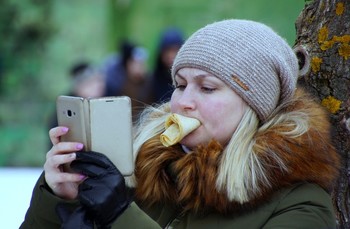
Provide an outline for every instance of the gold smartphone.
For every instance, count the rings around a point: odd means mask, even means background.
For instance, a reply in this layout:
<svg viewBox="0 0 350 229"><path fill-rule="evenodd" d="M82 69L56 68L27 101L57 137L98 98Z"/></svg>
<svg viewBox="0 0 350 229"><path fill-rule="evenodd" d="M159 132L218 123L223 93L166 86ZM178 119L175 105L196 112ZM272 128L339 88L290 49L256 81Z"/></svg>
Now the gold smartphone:
<svg viewBox="0 0 350 229"><path fill-rule="evenodd" d="M87 126L88 128L87 121L88 117L86 117L85 105L86 101L81 97L63 96L59 96L56 101L56 108L58 124L60 126L65 126L69 128L68 134L61 136L61 141L80 142L84 144L84 150L90 150L87 133L88 133Z"/></svg>
<svg viewBox="0 0 350 229"><path fill-rule="evenodd" d="M132 125L131 102L130 98L126 96L93 98L85 99L80 97L64 96L57 97L57 116L59 126L68 126L69 132L60 139L63 141L72 141L84 143L84 150L88 151L91 150L105 154L116 166L124 176L129 176L133 174L134 166L132 144Z"/></svg>

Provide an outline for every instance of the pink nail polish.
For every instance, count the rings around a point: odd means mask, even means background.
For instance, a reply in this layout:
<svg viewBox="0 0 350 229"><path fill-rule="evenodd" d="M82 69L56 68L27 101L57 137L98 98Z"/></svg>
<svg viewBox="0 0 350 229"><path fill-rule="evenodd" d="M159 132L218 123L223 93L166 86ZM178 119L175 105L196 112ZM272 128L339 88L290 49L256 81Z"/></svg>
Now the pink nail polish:
<svg viewBox="0 0 350 229"><path fill-rule="evenodd" d="M63 133L67 133L69 129L68 127L62 127L62 131Z"/></svg>
<svg viewBox="0 0 350 229"><path fill-rule="evenodd" d="M79 143L76 145L76 149L80 150L81 149L83 148L83 144Z"/></svg>
<svg viewBox="0 0 350 229"><path fill-rule="evenodd" d="M86 176L82 174L80 174L80 179L83 180L87 177Z"/></svg>

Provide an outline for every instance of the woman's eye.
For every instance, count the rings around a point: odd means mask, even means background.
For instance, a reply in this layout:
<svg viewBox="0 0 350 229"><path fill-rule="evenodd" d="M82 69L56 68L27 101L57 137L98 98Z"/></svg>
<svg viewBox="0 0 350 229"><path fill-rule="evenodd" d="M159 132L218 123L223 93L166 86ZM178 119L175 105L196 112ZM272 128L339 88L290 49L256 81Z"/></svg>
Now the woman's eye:
<svg viewBox="0 0 350 229"><path fill-rule="evenodd" d="M203 87L201 88L203 92L204 91L206 93L210 93L216 90L216 88L208 87Z"/></svg>
<svg viewBox="0 0 350 229"><path fill-rule="evenodd" d="M176 89L184 90L186 87L186 85L184 85L178 84L177 86L176 84Z"/></svg>

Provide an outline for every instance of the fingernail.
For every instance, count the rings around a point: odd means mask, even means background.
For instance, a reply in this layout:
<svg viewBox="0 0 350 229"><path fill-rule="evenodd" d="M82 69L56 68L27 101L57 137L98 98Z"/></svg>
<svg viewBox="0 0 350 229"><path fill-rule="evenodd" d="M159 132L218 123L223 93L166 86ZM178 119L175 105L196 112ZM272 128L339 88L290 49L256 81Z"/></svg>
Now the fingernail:
<svg viewBox="0 0 350 229"><path fill-rule="evenodd" d="M83 180L87 177L86 176L82 174L80 174L80 179Z"/></svg>
<svg viewBox="0 0 350 229"><path fill-rule="evenodd" d="M62 132L64 133L68 132L69 128L67 127L62 127Z"/></svg>
<svg viewBox="0 0 350 229"><path fill-rule="evenodd" d="M79 143L76 145L76 149L80 150L81 149L83 148L83 144Z"/></svg>

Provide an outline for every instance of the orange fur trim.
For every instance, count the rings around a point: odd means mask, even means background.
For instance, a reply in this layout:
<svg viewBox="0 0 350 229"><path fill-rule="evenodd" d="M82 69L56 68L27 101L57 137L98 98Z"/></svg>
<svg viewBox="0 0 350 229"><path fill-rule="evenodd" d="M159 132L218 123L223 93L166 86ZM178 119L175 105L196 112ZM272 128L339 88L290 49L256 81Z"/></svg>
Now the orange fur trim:
<svg viewBox="0 0 350 229"><path fill-rule="evenodd" d="M340 164L340 157L332 144L330 135L331 127L328 114L325 109L315 102L311 100L309 96L301 90L297 90L294 100L283 112L294 111L298 111L307 113L310 119L308 133L295 138L291 138L285 135L278 134L283 129L287 127L277 126L265 132L259 134L256 139L255 151L264 162L267 168L268 173L267 175L272 183L272 187L264 187L265 192L269 192L270 189L275 189L279 187L289 186L300 181L316 183L328 191L332 189L338 175ZM281 174L281 172L272 156L271 152L275 152L287 166L287 172Z"/></svg>
<svg viewBox="0 0 350 229"><path fill-rule="evenodd" d="M159 136L156 136L148 141L147 143L142 146L136 160L137 162L135 168L135 175L137 186L135 193L136 198L143 201L148 204L151 205L157 202L167 202L176 199L176 193L173 192L176 188L174 183L167 173L166 170L170 163L177 160L182 157L183 153L179 147L179 145L172 147L166 148L160 143Z"/></svg>

